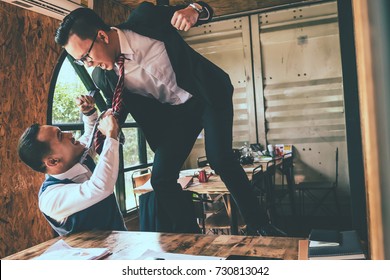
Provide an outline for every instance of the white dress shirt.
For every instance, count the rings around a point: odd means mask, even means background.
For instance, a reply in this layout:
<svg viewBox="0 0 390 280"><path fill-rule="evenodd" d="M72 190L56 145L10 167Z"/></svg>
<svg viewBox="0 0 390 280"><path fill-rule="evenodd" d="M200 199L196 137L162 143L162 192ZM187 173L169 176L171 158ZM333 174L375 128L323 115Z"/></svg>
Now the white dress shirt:
<svg viewBox="0 0 390 280"><path fill-rule="evenodd" d="M89 169L86 165L78 163L64 173L50 176L60 180L69 179L75 182L70 184L57 184L51 185L39 196L39 208L43 213L59 222L63 222L68 216L85 209L104 199L113 193L118 174L119 166L119 141L106 136L103 149L99 157L99 160L93 173ZM97 112L88 117L83 116L85 132L79 140L82 144L86 145L93 129L93 126L97 117Z"/></svg>
<svg viewBox="0 0 390 280"><path fill-rule="evenodd" d="M176 105L184 103L193 96L178 86L176 80L176 76L169 59L164 43L160 41L138 34L130 30L122 30L112 27L118 33L121 52L126 58L124 65L125 69L125 88L134 93L157 99L162 103L168 103L172 105ZM118 75L118 67L114 67L115 70Z"/></svg>

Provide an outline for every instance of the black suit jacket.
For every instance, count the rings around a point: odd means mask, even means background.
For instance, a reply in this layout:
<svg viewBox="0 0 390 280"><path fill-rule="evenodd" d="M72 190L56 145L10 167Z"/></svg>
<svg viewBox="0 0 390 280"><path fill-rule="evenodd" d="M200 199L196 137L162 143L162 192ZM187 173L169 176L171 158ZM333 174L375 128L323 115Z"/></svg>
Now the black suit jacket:
<svg viewBox="0 0 390 280"><path fill-rule="evenodd" d="M148 2L142 2L130 15L127 21L116 27L122 30L131 30L141 35L149 37L163 42L167 51L169 58L176 76L178 86L190 93L198 99L202 100L217 109L225 105L230 103L233 91L233 87L227 73L192 49L183 39L178 32L171 24L171 19L175 11L185 8L187 6L157 6ZM167 104L162 104L156 100L135 94L125 94L125 101L127 110L133 117L141 127L150 146L154 151L158 144L160 135L165 132L165 128L170 122L170 117L174 115L175 107ZM108 91L111 87L111 96L116 83L113 71L105 73L99 68L95 68L93 78L98 87L101 88L107 97ZM214 11L205 2L196 2L208 9L210 16L208 20L198 20L197 25L203 24L211 20Z"/></svg>
<svg viewBox="0 0 390 280"><path fill-rule="evenodd" d="M141 35L149 37L164 42L171 64L176 75L177 83L183 89L195 96L200 96L208 103L216 107L224 105L224 101L231 97L233 91L233 87L227 73L192 49L183 39L176 29L171 24L171 19L175 11L183 8L186 6L156 6L148 2L142 2L140 6L131 13L127 21L117 26L120 29L126 29L131 30ZM213 11L205 2L197 2L201 5L207 7L211 14L208 20L198 20L197 25L205 23L211 20Z"/></svg>

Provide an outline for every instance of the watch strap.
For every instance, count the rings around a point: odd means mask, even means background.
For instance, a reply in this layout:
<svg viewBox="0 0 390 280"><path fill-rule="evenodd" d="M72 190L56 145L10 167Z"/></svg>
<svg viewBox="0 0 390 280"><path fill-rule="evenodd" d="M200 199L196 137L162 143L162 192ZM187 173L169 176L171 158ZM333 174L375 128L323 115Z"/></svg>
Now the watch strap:
<svg viewBox="0 0 390 280"><path fill-rule="evenodd" d="M197 4L197 5L194 3L190 3L189 6L191 7L195 10L200 14L204 11L203 7L201 5ZM199 6L202 8L197 7Z"/></svg>

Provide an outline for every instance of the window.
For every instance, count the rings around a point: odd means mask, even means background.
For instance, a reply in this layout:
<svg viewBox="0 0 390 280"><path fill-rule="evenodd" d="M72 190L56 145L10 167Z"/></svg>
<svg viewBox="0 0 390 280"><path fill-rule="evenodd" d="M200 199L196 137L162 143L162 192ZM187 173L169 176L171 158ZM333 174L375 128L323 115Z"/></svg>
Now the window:
<svg viewBox="0 0 390 280"><path fill-rule="evenodd" d="M83 132L82 116L75 103L76 97L96 89L91 77L92 68L86 68L82 66L75 65L72 58L67 56L65 50L60 58L52 78L49 96L48 116L47 123L58 126L65 131L72 131L77 139ZM120 171L115 192L122 212L128 212L134 210L136 206L131 179L131 173L136 169L151 165L153 160L153 153L147 144L142 132L130 114L122 126L122 130L125 135L125 143L121 152ZM105 98L99 93L97 97L97 107L102 110L105 110Z"/></svg>

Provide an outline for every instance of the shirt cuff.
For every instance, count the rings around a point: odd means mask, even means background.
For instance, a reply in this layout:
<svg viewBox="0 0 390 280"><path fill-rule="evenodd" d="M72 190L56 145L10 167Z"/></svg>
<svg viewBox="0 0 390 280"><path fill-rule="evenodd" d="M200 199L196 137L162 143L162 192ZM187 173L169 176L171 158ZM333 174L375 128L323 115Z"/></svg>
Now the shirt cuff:
<svg viewBox="0 0 390 280"><path fill-rule="evenodd" d="M92 126L92 128L95 123L98 117L98 114L97 109L96 111L92 113L93 114L86 116L88 115L83 114L82 119L83 119L85 130L86 128L86 126Z"/></svg>
<svg viewBox="0 0 390 280"><path fill-rule="evenodd" d="M93 109L86 113L82 113L86 116L90 116L96 112L97 110L95 106Z"/></svg>

